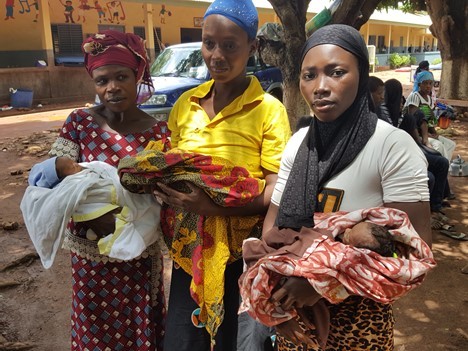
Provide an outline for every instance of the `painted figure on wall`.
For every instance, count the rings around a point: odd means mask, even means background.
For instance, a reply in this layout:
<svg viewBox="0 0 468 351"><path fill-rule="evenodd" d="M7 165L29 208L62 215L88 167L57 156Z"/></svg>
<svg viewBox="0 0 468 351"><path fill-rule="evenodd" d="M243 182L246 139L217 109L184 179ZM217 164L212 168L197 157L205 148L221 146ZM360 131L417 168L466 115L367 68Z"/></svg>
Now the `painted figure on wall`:
<svg viewBox="0 0 468 351"><path fill-rule="evenodd" d="M37 22L38 21L39 11L39 5L37 0L36 1L32 0L19 0L20 9L18 11L19 14L31 13L31 11L34 15L34 18L33 22ZM13 15L13 13L15 5L15 0L5 0L6 15L4 19L4 20L15 19Z"/></svg>
<svg viewBox="0 0 468 351"><path fill-rule="evenodd" d="M84 24L86 20L85 13L85 12L93 8L89 5L88 4L88 0L79 0L80 3L78 7L78 14L77 21L80 21L80 18Z"/></svg>
<svg viewBox="0 0 468 351"><path fill-rule="evenodd" d="M14 0L6 0L5 3L6 12L6 16L4 20L14 19L13 14L14 4Z"/></svg>
<svg viewBox="0 0 468 351"><path fill-rule="evenodd" d="M33 3L29 5L33 8L35 16L35 17L33 21L34 22L38 22L39 12L40 14L39 10L39 6L38 1L36 1Z"/></svg>
<svg viewBox="0 0 468 351"><path fill-rule="evenodd" d="M126 17L122 3L119 1L112 1L106 3L107 7L109 11L109 22L114 23L120 24L120 20L125 20ZM122 15L119 14L122 13Z"/></svg>
<svg viewBox="0 0 468 351"><path fill-rule="evenodd" d="M97 11L99 23L102 23L102 21L107 21L106 17L105 12L106 9L101 6L97 0L94 3L94 9Z"/></svg>
<svg viewBox="0 0 468 351"><path fill-rule="evenodd" d="M64 9L65 23L75 23L73 16L74 8L71 0L66 0L65 3L65 4L60 0L61 3L64 7Z"/></svg>
<svg viewBox="0 0 468 351"><path fill-rule="evenodd" d="M159 13L160 21L161 24L165 24L165 17L166 13L169 17L172 15L171 11L167 10L165 5L163 3L161 6L161 9Z"/></svg>

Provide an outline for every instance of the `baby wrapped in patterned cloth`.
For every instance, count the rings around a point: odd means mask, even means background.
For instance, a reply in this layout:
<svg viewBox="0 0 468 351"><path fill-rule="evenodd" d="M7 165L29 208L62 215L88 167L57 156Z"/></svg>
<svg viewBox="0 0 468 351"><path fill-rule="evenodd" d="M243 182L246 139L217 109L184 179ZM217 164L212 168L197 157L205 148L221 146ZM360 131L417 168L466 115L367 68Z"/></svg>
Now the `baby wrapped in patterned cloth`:
<svg viewBox="0 0 468 351"><path fill-rule="evenodd" d="M389 208L372 208L347 213L341 212L330 214L315 214L316 224L314 228L302 228L299 233L291 229L279 229L275 227L264 235L262 239L247 239L243 245L243 254L247 269L239 280L242 299L241 312L247 312L258 321L268 326L274 326L294 318L310 318L314 325L321 344L325 346L328 333L329 315L324 299L334 304L341 302L351 295L359 295L384 303L391 303L408 292L421 284L427 272L434 268L436 264L429 246L421 239L412 226L405 212ZM323 298L313 306L307 308L306 316L300 309L284 310L270 298L287 277L304 277ZM388 249L385 257L376 252L382 242L386 242L384 246L391 247L387 237L380 243L372 243L372 239L356 241L356 238L363 238L367 235L356 235L350 240L349 229L364 223L388 227L395 247ZM342 235L345 242L333 240ZM369 248L359 248L362 244ZM345 245L347 241L354 245Z"/></svg>

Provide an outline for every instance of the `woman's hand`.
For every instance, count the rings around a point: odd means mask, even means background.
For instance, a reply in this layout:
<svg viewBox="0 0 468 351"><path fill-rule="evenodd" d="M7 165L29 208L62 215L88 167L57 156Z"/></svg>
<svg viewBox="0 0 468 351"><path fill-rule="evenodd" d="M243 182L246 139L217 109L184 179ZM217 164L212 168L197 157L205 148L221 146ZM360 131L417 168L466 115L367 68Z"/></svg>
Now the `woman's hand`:
<svg viewBox="0 0 468 351"><path fill-rule="evenodd" d="M192 192L187 193L181 192L161 183L157 184L160 190L156 189L153 190L153 194L156 198L161 200L165 203L172 207L180 208L187 212L195 213L199 215L210 216L218 215L217 210L218 206L211 199L204 190L196 186L189 182L184 182Z"/></svg>
<svg viewBox="0 0 468 351"><path fill-rule="evenodd" d="M81 223L87 228L92 229L98 238L102 238L108 235L113 233L115 230L115 213L119 213L119 209L115 210L107 213L95 219Z"/></svg>
<svg viewBox="0 0 468 351"><path fill-rule="evenodd" d="M312 286L307 279L298 277L289 277L281 287L272 294L271 298L272 302L281 306L286 311L292 309L294 306L297 310L306 306L313 306L321 297Z"/></svg>
<svg viewBox="0 0 468 351"><path fill-rule="evenodd" d="M301 326L297 318L292 319L287 321L280 324L275 327L276 331L281 335L298 346L304 343L309 345L313 344L312 338L306 334L304 330ZM306 317L305 321L301 316L301 320L309 329L313 329L314 327Z"/></svg>

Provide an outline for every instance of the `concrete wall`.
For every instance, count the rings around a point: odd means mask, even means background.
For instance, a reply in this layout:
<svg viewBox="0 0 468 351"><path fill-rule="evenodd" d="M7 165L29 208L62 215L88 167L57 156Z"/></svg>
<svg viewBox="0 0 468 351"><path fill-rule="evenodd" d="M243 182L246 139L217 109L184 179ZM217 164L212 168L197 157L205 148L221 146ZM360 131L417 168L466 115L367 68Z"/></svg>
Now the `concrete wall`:
<svg viewBox="0 0 468 351"><path fill-rule="evenodd" d="M73 101L74 98L88 98L93 102L95 92L93 83L84 67L46 67L42 68L20 68L0 69L0 105L10 104L10 95L9 88L32 90L35 93L33 99L34 103Z"/></svg>

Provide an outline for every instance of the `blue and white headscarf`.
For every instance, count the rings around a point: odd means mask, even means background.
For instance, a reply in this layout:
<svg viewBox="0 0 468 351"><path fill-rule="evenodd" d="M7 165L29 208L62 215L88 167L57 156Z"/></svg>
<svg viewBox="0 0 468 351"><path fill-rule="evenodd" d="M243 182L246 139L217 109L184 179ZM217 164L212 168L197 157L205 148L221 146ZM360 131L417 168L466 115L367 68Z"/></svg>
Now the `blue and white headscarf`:
<svg viewBox="0 0 468 351"><path fill-rule="evenodd" d="M215 0L208 8L204 16L204 20L209 16L215 14L223 16L235 23L247 33L249 39L254 39L256 36L258 28L258 13L252 1L250 0Z"/></svg>
<svg viewBox="0 0 468 351"><path fill-rule="evenodd" d="M425 81L434 81L434 78L432 73L428 71L421 71L416 77L416 81L418 85Z"/></svg>

